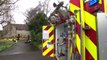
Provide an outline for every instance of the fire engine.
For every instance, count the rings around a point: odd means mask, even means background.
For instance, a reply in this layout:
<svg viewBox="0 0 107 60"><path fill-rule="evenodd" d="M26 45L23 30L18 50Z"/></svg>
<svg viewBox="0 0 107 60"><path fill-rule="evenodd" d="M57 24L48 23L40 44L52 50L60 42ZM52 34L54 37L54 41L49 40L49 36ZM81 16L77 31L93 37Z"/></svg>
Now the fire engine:
<svg viewBox="0 0 107 60"><path fill-rule="evenodd" d="M50 16L48 20L49 20L50 24L50 25L45 26L41 27L43 28L42 41L42 55L45 56L49 56L55 58L57 59L55 60L106 60L107 58L107 25L107 0L70 0L69 3L69 9L63 6L64 2L60 2L59 4L53 4L56 8ZM59 9L62 7L66 9L66 11L62 11ZM68 13L66 14L64 14L64 12Z"/></svg>

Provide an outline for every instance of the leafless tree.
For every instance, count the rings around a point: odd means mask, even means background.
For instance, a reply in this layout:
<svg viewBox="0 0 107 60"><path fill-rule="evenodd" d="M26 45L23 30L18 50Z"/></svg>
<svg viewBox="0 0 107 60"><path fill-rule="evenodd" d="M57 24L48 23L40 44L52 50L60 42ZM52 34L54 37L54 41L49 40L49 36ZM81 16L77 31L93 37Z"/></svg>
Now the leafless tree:
<svg viewBox="0 0 107 60"><path fill-rule="evenodd" d="M45 0L42 2L43 1L39 1L39 4L34 8L32 8L26 11L24 15L26 16L25 24L26 23L27 23L31 21L33 17L34 18L35 17L37 13L42 12L46 14L44 15L47 15L51 9L50 7L49 9L49 4L50 0Z"/></svg>
<svg viewBox="0 0 107 60"><path fill-rule="evenodd" d="M11 11L15 8L14 5L18 0L15 1L11 0L0 0L0 24L8 23L6 22L9 21L11 22L12 20L13 22L12 17Z"/></svg>

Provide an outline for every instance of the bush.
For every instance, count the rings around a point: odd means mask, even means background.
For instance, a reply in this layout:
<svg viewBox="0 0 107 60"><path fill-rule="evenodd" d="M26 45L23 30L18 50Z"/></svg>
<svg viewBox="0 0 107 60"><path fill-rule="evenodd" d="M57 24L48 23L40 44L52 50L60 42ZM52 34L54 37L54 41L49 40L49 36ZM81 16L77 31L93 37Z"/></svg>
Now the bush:
<svg viewBox="0 0 107 60"><path fill-rule="evenodd" d="M41 48L42 42L42 34L41 33L37 33L39 34L35 35L35 40L33 37L32 42L34 46L38 46L38 48Z"/></svg>

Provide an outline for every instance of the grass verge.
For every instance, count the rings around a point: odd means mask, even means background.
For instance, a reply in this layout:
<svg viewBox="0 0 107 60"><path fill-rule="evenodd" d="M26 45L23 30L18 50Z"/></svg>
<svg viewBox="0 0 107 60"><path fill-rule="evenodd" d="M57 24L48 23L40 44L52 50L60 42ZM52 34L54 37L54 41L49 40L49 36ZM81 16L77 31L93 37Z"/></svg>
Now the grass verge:
<svg viewBox="0 0 107 60"><path fill-rule="evenodd" d="M9 48L14 45L14 43L10 41L6 42L0 42L0 52L1 52Z"/></svg>

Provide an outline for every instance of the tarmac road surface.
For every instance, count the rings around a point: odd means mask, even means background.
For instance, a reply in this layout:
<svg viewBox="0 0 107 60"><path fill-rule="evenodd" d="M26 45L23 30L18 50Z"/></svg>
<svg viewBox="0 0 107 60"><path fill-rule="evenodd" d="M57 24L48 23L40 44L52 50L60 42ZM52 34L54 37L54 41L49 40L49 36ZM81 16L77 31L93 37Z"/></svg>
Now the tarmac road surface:
<svg viewBox="0 0 107 60"><path fill-rule="evenodd" d="M56 60L54 58L46 57L44 57L42 56L42 52L39 50L34 49L30 46L32 45L26 44L25 45L25 41L18 41L18 43L17 43L12 47L0 53L0 60Z"/></svg>

